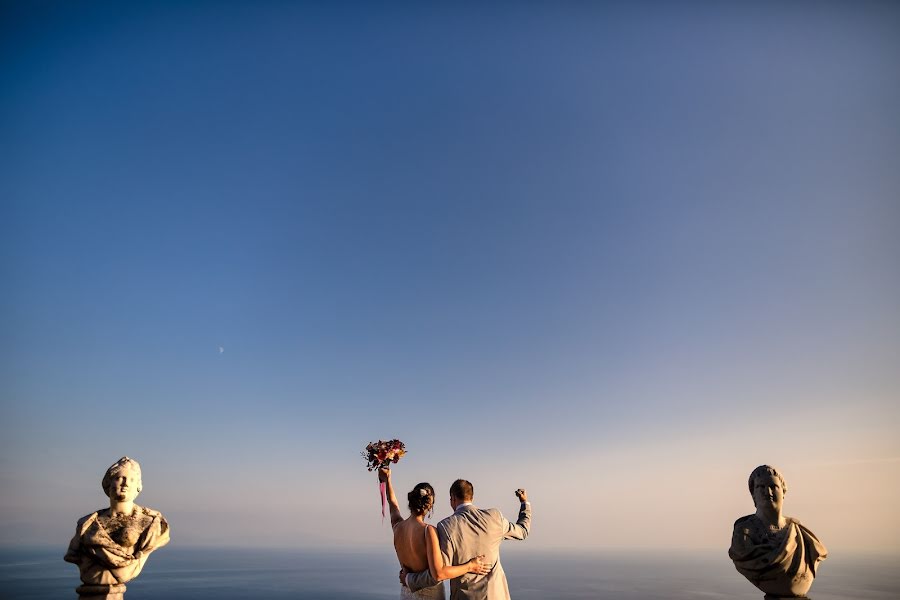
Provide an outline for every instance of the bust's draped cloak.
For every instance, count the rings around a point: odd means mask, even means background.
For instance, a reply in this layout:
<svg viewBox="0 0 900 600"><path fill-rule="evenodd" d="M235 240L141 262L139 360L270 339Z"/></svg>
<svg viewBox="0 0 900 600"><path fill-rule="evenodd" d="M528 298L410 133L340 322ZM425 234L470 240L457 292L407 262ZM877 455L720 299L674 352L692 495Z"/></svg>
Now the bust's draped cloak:
<svg viewBox="0 0 900 600"><path fill-rule="evenodd" d="M818 563L826 558L827 552L825 547L812 532L795 519L788 517L784 530L775 536L764 536L761 540L749 535L753 524L749 520L757 520L756 515L749 515L736 521L729 555L738 571L763 591L772 583L813 581Z"/></svg>
<svg viewBox="0 0 900 600"><path fill-rule="evenodd" d="M115 584L124 583L133 579L139 574L149 553L167 544L170 540L168 523L159 511L135 505L135 512L140 511L152 520L139 536L132 554L113 540L98 520L98 511L84 517L78 521L75 534L70 542L69 547L64 559L79 566L82 582L86 584Z"/></svg>

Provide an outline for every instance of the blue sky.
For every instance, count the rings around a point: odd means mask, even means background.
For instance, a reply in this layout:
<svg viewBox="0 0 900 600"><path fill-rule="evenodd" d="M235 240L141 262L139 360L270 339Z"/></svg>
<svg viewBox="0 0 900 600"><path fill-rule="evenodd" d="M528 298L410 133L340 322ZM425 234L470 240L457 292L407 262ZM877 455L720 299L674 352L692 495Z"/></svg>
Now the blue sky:
<svg viewBox="0 0 900 600"><path fill-rule="evenodd" d="M412 3L92 3L31 2L5 6L0 45L0 193L3 197L0 338L3 420L0 430L0 544L64 543L76 518L102 504L98 483L105 467L126 453L145 465L145 503L169 515L181 544L384 545L373 481L357 454L369 440L400 436L411 448L396 474L401 488L429 479L440 491L460 475L476 483L476 498L512 513L516 486L534 491L537 546L674 545L673 536L633 535L672 520L669 510L693 510L707 524L688 545L724 545L733 519L753 509L744 487L750 469L768 461L799 481L787 505L824 538L854 548L897 549L900 461L898 392L900 215L899 10L883 3L763 3L744 6L697 3L431 5ZM848 464L873 503L861 528L845 524L853 494L832 490L835 469ZM672 502L668 478L686 471L709 485L709 506ZM617 522L574 530L566 517L599 504ZM256 521L261 505L298 513L289 526Z"/></svg>

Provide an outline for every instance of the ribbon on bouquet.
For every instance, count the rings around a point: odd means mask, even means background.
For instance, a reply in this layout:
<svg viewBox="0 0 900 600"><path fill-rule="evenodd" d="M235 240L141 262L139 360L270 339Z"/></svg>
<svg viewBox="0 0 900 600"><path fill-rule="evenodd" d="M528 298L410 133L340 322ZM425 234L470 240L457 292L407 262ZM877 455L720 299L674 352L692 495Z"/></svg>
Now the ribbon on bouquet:
<svg viewBox="0 0 900 600"><path fill-rule="evenodd" d="M380 440L367 444L365 451L360 454L366 459L367 465L367 471L383 470L388 470L391 464L396 464L399 460L406 452L405 445L400 440L394 439L386 441ZM387 513L386 482L381 480L381 476L379 476L379 490L381 498L382 510L382 523Z"/></svg>

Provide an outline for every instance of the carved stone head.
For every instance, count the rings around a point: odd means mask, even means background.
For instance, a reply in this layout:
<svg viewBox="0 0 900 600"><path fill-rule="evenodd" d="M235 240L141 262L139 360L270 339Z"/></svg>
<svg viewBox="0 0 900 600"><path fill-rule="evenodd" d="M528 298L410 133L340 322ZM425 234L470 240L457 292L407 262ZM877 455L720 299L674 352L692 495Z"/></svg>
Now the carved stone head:
<svg viewBox="0 0 900 600"><path fill-rule="evenodd" d="M753 499L755 507L759 508L762 503L768 503L769 507L780 513L782 506L784 496L787 491L787 486L783 477L774 467L767 465L761 465L753 470L748 481L749 490Z"/></svg>
<svg viewBox="0 0 900 600"><path fill-rule="evenodd" d="M112 499L120 501L133 501L142 490L141 469L138 462L126 456L120 459L108 468L102 480L101 484L105 494Z"/></svg>

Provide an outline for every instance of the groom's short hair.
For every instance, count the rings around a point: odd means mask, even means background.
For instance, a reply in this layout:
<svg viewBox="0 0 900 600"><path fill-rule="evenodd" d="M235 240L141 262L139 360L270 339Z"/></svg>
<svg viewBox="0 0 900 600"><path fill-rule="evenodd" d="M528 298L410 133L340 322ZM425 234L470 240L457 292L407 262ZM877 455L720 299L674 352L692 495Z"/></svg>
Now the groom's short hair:
<svg viewBox="0 0 900 600"><path fill-rule="evenodd" d="M450 495L464 502L471 502L474 497L474 487L469 481L462 479L458 479L450 486Z"/></svg>

